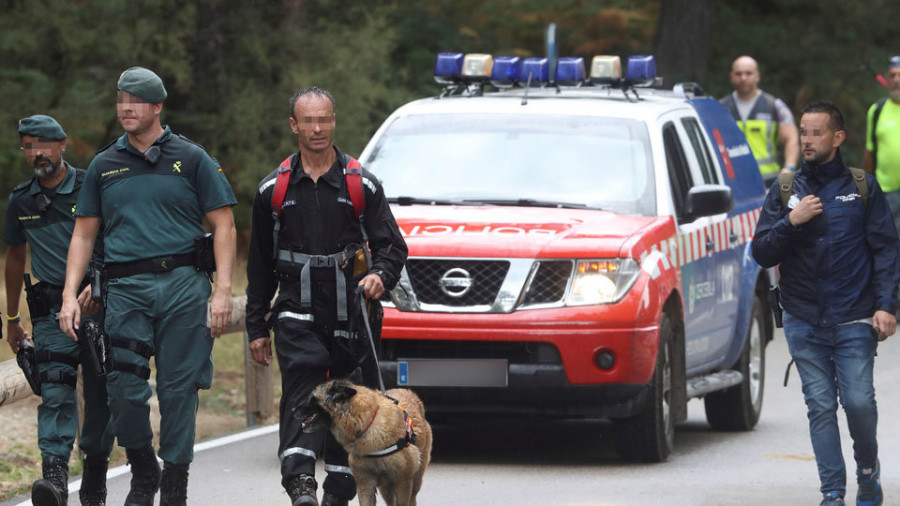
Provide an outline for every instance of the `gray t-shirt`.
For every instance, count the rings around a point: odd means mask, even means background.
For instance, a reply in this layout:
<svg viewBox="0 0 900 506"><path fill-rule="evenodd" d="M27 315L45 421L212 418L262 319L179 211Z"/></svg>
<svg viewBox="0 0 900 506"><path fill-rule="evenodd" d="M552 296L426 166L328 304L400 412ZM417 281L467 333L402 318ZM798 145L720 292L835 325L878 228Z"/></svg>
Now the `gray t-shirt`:
<svg viewBox="0 0 900 506"><path fill-rule="evenodd" d="M743 100L738 97L737 92L731 92L735 101L736 107L742 121L745 121L750 112L753 108L757 100L763 96L763 91L759 90L758 94L753 98L749 100ZM775 103L778 116L778 124L793 125L795 122L791 111L785 103L780 99L776 98Z"/></svg>

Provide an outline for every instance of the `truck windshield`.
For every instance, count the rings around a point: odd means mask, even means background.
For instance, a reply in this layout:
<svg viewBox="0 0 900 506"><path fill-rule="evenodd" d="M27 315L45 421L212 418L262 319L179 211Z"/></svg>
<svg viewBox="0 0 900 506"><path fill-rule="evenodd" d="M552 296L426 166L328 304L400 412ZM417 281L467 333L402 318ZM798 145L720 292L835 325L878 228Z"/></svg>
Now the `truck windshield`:
<svg viewBox="0 0 900 506"><path fill-rule="evenodd" d="M528 206L530 201L540 206L581 207L597 208L628 214L653 215L656 210L650 147L647 129L642 122L630 119L586 116L495 114L442 114L438 115L412 115L398 118L387 128L363 164L384 184L387 195L394 202L444 202Z"/></svg>

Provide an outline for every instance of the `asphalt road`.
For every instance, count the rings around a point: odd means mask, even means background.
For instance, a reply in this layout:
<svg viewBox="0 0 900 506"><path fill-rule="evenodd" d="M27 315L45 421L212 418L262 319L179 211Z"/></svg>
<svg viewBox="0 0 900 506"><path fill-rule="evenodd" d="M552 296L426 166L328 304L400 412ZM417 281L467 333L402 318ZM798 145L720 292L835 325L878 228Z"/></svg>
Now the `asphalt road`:
<svg viewBox="0 0 900 506"><path fill-rule="evenodd" d="M688 420L677 427L675 452L665 464L628 464L615 457L608 424L586 421L551 422L483 422L475 419L455 426L435 426L434 458L418 498L421 505L493 504L506 505L685 505L698 506L800 504L819 504L818 479L807 431L805 408L796 371L792 370L789 387L781 386L789 356L780 330L767 350L766 389L762 418L754 431L743 433L712 432L706 424L701 400L690 401ZM198 444L190 478L189 503L206 505L291 504L280 485L276 427L269 426ZM882 344L876 364L876 385L880 414L879 436L883 483L886 491L885 504L900 504L900 433L893 422L900 412L900 335ZM130 475L126 466L110 470L109 504L121 504L127 492ZM841 415L845 457L853 474L851 442ZM70 505L77 505L78 478L70 480ZM0 505L31 504L27 497L20 497ZM855 480L851 478L847 498L855 496ZM318 479L325 477L320 466Z"/></svg>

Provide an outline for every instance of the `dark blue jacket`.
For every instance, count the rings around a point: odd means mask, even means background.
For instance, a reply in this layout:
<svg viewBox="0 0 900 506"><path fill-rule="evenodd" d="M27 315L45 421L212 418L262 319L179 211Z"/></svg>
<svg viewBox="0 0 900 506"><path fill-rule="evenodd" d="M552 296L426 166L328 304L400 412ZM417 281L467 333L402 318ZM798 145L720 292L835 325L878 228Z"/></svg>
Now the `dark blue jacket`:
<svg viewBox="0 0 900 506"><path fill-rule="evenodd" d="M774 182L765 200L752 243L752 255L760 265L767 268L779 264L782 306L786 312L811 324L827 327L859 319L872 317L877 309L895 313L900 267L900 245L892 216L880 187L873 176L867 174L868 192L867 202L862 198L849 170L838 153L832 161L822 165L810 165L805 162L795 177L788 208L782 206L778 180ZM797 227L792 226L787 215L801 198L811 194L821 198L824 213Z"/></svg>

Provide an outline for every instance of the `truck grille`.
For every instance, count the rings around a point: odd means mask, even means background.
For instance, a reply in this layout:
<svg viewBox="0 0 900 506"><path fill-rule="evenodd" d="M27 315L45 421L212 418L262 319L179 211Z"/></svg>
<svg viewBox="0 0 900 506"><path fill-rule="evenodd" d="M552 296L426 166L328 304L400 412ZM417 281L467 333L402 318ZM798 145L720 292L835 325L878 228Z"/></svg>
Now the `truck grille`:
<svg viewBox="0 0 900 506"><path fill-rule="evenodd" d="M509 262L502 260L466 260L444 259L409 259L406 266L414 292L421 303L458 307L482 305L492 305L509 270ZM468 283L468 289L464 288Z"/></svg>
<svg viewBox="0 0 900 506"><path fill-rule="evenodd" d="M570 278L572 274L573 263L570 259L560 261L541 261L537 270L529 286L522 304L524 306L543 304L549 304L559 302L563 299Z"/></svg>

